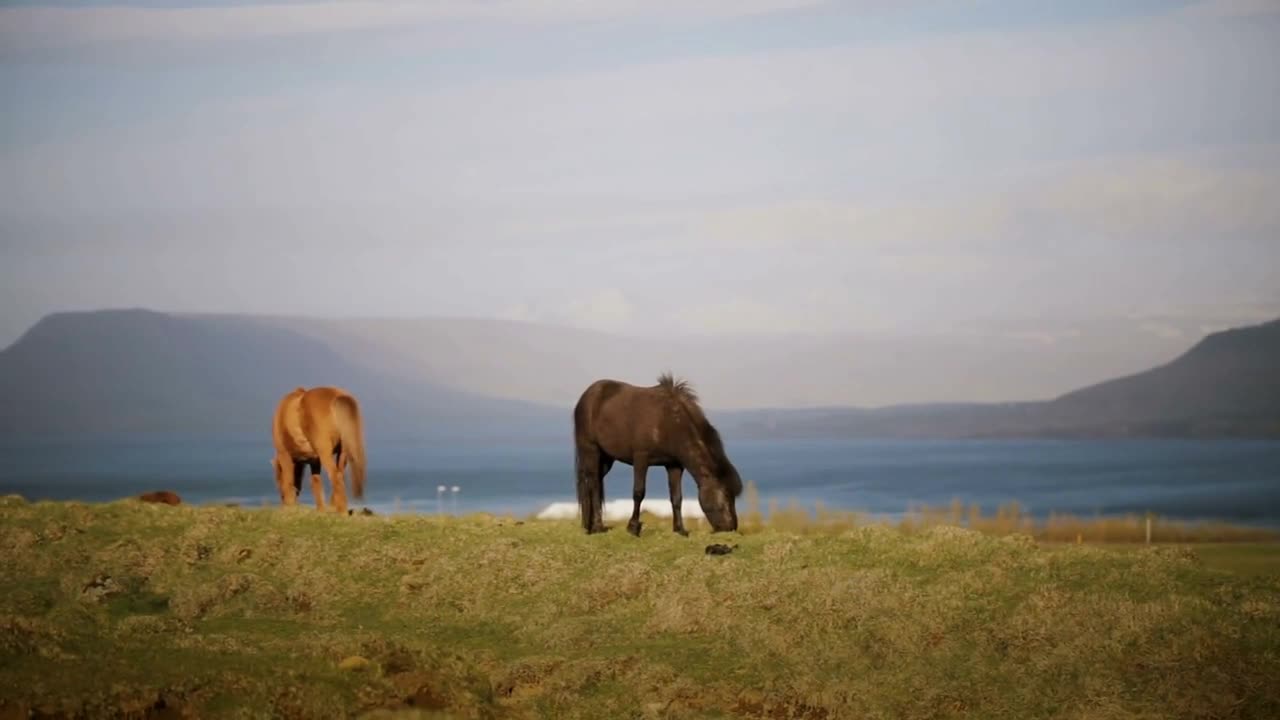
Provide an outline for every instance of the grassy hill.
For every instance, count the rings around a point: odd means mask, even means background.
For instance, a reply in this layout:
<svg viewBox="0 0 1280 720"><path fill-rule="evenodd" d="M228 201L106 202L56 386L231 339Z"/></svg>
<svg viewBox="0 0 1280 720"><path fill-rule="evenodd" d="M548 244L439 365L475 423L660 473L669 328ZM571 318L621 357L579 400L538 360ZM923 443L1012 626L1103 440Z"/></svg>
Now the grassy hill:
<svg viewBox="0 0 1280 720"><path fill-rule="evenodd" d="M499 518L333 517L307 510L159 507L125 501L101 505L26 502L10 497L0 503L0 718L36 709L47 717L374 717L400 713L423 717L1082 718L1259 718L1280 716L1280 577L1274 573L1245 576L1214 570L1189 548L1156 547L1122 552L1086 546L1043 547L1022 536L995 538L948 526L910 532L875 526L807 536L766 529L733 536L675 536L656 523L639 540L619 531L587 538L571 522L523 522ZM738 544L729 555L709 556L702 549L712 540Z"/></svg>

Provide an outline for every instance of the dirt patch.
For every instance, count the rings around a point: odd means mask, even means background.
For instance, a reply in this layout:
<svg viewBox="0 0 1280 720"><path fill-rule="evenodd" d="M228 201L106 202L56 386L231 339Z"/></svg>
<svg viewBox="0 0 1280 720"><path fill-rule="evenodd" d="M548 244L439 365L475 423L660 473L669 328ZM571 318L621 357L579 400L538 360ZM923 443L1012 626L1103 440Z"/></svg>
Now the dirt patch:
<svg viewBox="0 0 1280 720"><path fill-rule="evenodd" d="M81 599L93 603L100 603L105 600L125 592L123 584L115 580L112 576L105 574L98 574L85 584L81 592Z"/></svg>
<svg viewBox="0 0 1280 720"><path fill-rule="evenodd" d="M732 712L739 717L766 718L773 720L827 720L833 717L833 713L827 709L787 695L777 696L748 691L742 694L732 706Z"/></svg>
<svg viewBox="0 0 1280 720"><path fill-rule="evenodd" d="M511 667L497 679L493 686L494 694L501 698L521 699L540 694L545 691L546 682L564 664L561 660L549 658L532 658L521 662Z"/></svg>
<svg viewBox="0 0 1280 720"><path fill-rule="evenodd" d="M138 692L127 691L110 698L104 698L87 702L66 700L51 702L0 701L0 720L81 720L87 718L109 717L138 718L142 720L186 720L199 717L183 699L181 693L161 692L143 690Z"/></svg>
<svg viewBox="0 0 1280 720"><path fill-rule="evenodd" d="M389 680L399 692L404 707L426 710L442 710L452 706L452 695L449 691L448 684L443 678L424 671L411 671L390 676Z"/></svg>

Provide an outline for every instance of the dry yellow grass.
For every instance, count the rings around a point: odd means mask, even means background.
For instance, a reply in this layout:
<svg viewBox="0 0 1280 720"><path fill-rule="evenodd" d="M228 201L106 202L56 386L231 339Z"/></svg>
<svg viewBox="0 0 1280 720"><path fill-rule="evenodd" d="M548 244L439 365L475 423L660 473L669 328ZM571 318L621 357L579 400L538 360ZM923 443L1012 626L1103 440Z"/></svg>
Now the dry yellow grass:
<svg viewBox="0 0 1280 720"><path fill-rule="evenodd" d="M1157 547L1120 552L1087 545L1042 546L1026 535L991 536L952 526L900 528L868 524L824 533L764 527L727 538L696 530L689 539L651 529L638 539L619 530L588 537L572 522L528 522L492 517L332 517L305 510L163 507L128 502L94 505L0 500L0 715L37 709L51 717L115 717L806 718L1262 718L1280 714L1280 578L1273 574L1236 575L1207 569L1192 549ZM726 541L739 547L726 557L705 555L705 544Z"/></svg>
<svg viewBox="0 0 1280 720"><path fill-rule="evenodd" d="M805 534L829 534L871 525L892 526L907 532L917 532L940 526L965 527L988 535L1001 536L1020 534L1045 542L1120 543L1147 543L1147 516L1133 514L1084 518L1069 514L1051 513L1047 519L1038 521L1024 512L1016 501L998 507L995 515L984 515L977 505L964 506L958 499L946 507L910 506L899 520L889 521L864 512L831 510L819 503L810 511L793 501L783 507L775 500L771 500L766 511L761 511L759 494L754 484L748 482L741 501L740 528L745 534L770 529ZM1184 522L1152 515L1150 542L1157 544L1180 543L1252 543L1280 541L1280 532L1266 528L1240 526L1222 522Z"/></svg>

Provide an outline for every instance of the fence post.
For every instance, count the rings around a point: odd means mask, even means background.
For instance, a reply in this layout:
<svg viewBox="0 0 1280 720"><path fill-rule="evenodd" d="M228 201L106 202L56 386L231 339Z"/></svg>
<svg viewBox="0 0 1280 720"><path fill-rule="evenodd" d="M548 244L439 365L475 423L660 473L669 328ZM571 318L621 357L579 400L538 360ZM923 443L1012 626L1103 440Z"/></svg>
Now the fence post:
<svg viewBox="0 0 1280 720"><path fill-rule="evenodd" d="M1152 518L1150 513L1148 512L1146 516L1146 525L1145 530L1146 540L1146 544L1151 544L1152 526Z"/></svg>

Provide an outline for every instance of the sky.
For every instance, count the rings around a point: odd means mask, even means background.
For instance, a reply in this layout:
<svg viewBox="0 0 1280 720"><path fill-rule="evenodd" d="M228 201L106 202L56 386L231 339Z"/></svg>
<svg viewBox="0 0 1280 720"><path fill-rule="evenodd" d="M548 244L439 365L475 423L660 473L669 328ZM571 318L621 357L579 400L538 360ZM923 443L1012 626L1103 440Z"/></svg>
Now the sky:
<svg viewBox="0 0 1280 720"><path fill-rule="evenodd" d="M1280 0L1145 1L823 0L462 0L291 2L9 2L0 15L0 347L50 311L141 306L160 310L354 316L457 315L514 319L641 334L844 333L1019 335L1037 342L1116 342L1114 333L1092 337L1089 327L1125 323L1155 343L1280 315Z"/></svg>

